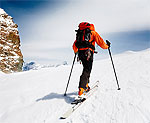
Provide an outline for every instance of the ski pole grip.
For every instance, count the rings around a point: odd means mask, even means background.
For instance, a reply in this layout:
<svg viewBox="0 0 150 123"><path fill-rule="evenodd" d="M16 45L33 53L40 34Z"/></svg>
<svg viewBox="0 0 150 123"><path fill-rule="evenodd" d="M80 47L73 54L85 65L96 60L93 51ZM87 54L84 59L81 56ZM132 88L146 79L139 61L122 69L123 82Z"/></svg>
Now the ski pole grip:
<svg viewBox="0 0 150 123"><path fill-rule="evenodd" d="M107 40L106 39L106 43L109 47L110 48L111 43Z"/></svg>

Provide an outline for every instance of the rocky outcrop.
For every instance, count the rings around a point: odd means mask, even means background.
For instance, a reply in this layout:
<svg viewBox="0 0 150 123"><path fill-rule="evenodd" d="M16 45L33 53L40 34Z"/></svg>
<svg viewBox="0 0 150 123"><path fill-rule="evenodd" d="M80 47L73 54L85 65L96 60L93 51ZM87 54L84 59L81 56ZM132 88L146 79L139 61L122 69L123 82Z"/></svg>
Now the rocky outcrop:
<svg viewBox="0 0 150 123"><path fill-rule="evenodd" d="M18 25L13 22L13 18L7 14L4 10L0 8L0 70L6 73L18 72L22 71L23 61L23 56L20 49L19 50L20 44L20 39L18 29L17 30Z"/></svg>

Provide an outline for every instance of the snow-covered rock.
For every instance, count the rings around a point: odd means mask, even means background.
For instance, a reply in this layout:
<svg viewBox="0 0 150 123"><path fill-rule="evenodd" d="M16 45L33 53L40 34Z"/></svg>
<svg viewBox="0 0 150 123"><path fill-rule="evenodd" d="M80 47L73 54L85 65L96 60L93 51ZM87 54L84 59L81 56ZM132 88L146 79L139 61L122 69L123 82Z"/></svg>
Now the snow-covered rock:
<svg viewBox="0 0 150 123"><path fill-rule="evenodd" d="M18 29L17 30L18 25L13 22L13 18L7 14L4 10L0 8L0 70L6 73L17 72L22 71L23 60L23 56L20 49L19 50L20 44L20 39Z"/></svg>

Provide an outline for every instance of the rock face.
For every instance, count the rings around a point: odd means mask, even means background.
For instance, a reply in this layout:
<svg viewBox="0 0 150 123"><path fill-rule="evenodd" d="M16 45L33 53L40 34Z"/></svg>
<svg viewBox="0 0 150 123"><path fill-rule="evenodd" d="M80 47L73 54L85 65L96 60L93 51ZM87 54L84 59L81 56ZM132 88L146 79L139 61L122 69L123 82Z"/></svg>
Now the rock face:
<svg viewBox="0 0 150 123"><path fill-rule="evenodd" d="M13 18L7 14L4 10L0 8L0 70L6 73L18 72L22 71L23 61L23 56L20 49L19 50L20 44L20 39L18 29L17 30L18 25L13 22Z"/></svg>

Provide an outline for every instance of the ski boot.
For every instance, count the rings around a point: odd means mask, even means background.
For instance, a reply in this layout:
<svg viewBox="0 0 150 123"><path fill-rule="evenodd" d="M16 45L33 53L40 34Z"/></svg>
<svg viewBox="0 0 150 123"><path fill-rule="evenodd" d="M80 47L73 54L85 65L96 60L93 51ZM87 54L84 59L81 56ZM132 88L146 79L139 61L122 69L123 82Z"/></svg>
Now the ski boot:
<svg viewBox="0 0 150 123"><path fill-rule="evenodd" d="M86 85L86 90L85 88L86 93L90 91L90 87L88 86L88 82Z"/></svg>
<svg viewBox="0 0 150 123"><path fill-rule="evenodd" d="M83 99L81 98L86 98L86 97L85 93L86 95L86 90L84 88L79 88L78 97L78 98Z"/></svg>

